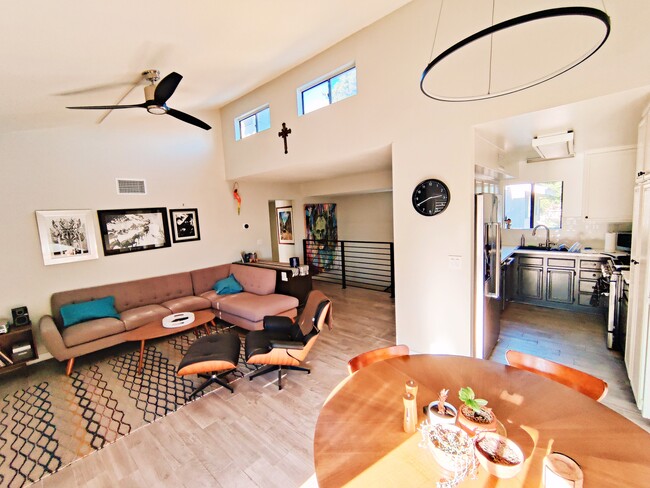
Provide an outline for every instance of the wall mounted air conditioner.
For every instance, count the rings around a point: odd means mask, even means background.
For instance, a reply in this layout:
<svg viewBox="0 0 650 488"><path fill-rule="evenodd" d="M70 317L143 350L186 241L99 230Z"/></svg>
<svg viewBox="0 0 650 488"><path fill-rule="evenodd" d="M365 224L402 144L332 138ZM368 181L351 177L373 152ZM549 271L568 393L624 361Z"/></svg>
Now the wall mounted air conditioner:
<svg viewBox="0 0 650 488"><path fill-rule="evenodd" d="M533 162L557 159L574 157L574 135L573 131L568 131L564 133L541 136L534 137L532 141L532 147L541 157L533 159L529 159L528 162Z"/></svg>

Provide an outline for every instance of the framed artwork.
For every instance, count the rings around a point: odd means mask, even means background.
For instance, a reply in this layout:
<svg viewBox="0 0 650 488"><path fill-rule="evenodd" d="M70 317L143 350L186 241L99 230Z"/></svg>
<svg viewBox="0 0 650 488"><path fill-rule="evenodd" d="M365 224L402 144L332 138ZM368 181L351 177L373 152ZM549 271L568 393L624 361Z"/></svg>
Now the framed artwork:
<svg viewBox="0 0 650 488"><path fill-rule="evenodd" d="M292 211L292 207L280 207L276 208L277 217L278 239L278 244L294 244Z"/></svg>
<svg viewBox="0 0 650 488"><path fill-rule="evenodd" d="M89 210L57 210L53 211L36 211L36 217L43 259L45 265L61 264L94 259L98 258L96 239L93 217L93 212Z"/></svg>
<svg viewBox="0 0 650 488"><path fill-rule="evenodd" d="M115 210L101 210L97 211L104 252L106 256L167 247L171 247L169 228L166 208L125 209Z"/></svg>
<svg viewBox="0 0 650 488"><path fill-rule="evenodd" d="M170 209L169 214L172 232L172 239L174 243L190 241L200 240L200 233L198 215L198 210L195 208L184 208L180 209Z"/></svg>
<svg viewBox="0 0 650 488"><path fill-rule="evenodd" d="M306 262L312 271L319 272L329 271L335 269L339 255L338 250L338 232L336 210L336 204L324 203L326 204L305 204L305 231L306 239L314 241L307 246L305 258Z"/></svg>

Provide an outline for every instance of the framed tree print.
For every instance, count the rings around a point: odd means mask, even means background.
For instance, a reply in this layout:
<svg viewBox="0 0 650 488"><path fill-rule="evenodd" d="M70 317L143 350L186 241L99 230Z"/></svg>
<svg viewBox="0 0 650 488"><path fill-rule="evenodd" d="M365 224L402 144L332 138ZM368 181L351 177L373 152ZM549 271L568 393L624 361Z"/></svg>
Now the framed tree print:
<svg viewBox="0 0 650 488"><path fill-rule="evenodd" d="M276 207L277 218L278 238L278 244L294 244L295 242L293 232L293 228L292 207Z"/></svg>
<svg viewBox="0 0 650 488"><path fill-rule="evenodd" d="M190 241L200 240L200 233L198 215L198 210L195 208L184 208L180 209L170 209L169 213L171 224L173 243L185 242Z"/></svg>
<svg viewBox="0 0 650 488"><path fill-rule="evenodd" d="M36 217L43 259L45 265L61 264L87 260L97 259L98 255L93 215L92 210L55 210L53 211L36 211Z"/></svg>
<svg viewBox="0 0 650 488"><path fill-rule="evenodd" d="M102 237L103 248L105 256L162 248L171 246L169 228L166 208L144 208L140 209L108 210L98 210L98 214L100 230Z"/></svg>

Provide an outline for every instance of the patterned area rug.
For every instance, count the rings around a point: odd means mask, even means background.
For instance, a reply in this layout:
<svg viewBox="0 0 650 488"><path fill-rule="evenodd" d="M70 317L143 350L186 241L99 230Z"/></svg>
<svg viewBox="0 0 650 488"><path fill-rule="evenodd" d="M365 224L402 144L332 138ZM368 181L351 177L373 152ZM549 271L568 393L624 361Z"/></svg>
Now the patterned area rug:
<svg viewBox="0 0 650 488"><path fill-rule="evenodd" d="M196 337L193 332L185 333L146 342L143 373L136 375L139 353L139 343L128 343L77 359L75 369L69 378L65 374L65 363L49 360L26 368L23 373L18 372L0 377L0 487L20 487L37 481L46 475L54 472L146 424L166 415L187 403L187 396L205 380L194 376L176 377L176 367ZM230 382L243 377L256 369L243 361L243 336L238 369L225 378ZM232 327L226 324L218 324L211 333L225 333ZM213 385L204 390L203 395L221 386Z"/></svg>

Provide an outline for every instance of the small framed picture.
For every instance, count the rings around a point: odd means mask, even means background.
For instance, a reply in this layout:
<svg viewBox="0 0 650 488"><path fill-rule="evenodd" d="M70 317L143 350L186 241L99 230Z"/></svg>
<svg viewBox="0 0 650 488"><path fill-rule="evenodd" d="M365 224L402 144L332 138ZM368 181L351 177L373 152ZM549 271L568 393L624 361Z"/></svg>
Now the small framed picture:
<svg viewBox="0 0 650 488"><path fill-rule="evenodd" d="M105 256L167 247L171 247L169 228L167 217L167 208L122 209L118 210L101 210L97 211L104 252Z"/></svg>
<svg viewBox="0 0 650 488"><path fill-rule="evenodd" d="M292 213L292 207L276 207L277 217L278 239L279 244L294 244Z"/></svg>
<svg viewBox="0 0 650 488"><path fill-rule="evenodd" d="M200 233L198 215L198 210L195 208L184 208L180 209L170 209L169 211L172 230L172 238L174 243L190 241L200 240Z"/></svg>
<svg viewBox="0 0 650 488"><path fill-rule="evenodd" d="M92 210L55 210L53 211L36 211L36 217L43 259L45 265L61 264L87 260L97 259L98 255L93 215Z"/></svg>

